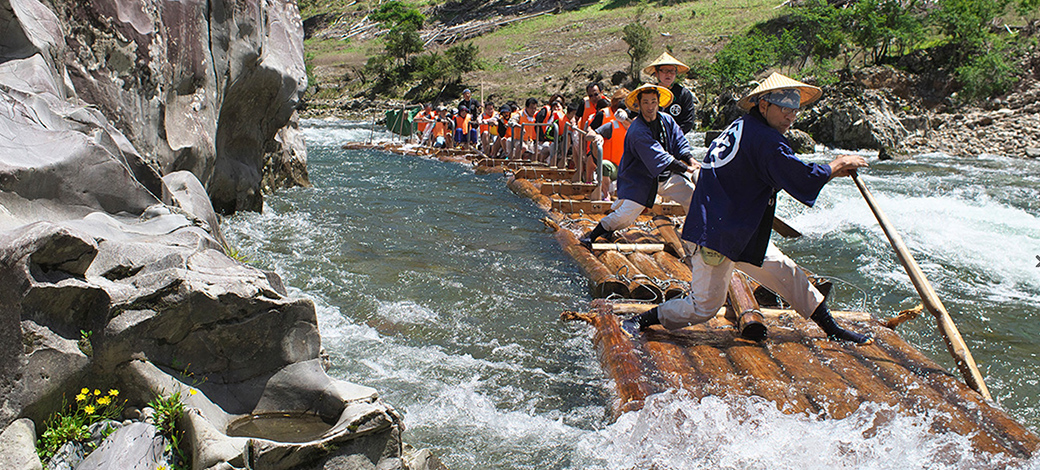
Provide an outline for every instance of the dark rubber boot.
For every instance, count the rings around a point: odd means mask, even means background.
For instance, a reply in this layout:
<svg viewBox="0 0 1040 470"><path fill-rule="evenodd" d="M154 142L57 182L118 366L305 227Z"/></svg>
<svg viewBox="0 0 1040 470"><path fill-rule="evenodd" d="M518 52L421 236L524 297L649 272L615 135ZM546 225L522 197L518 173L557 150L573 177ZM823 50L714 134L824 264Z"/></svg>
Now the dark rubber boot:
<svg viewBox="0 0 1040 470"><path fill-rule="evenodd" d="M601 236L609 234L610 232L604 228L601 224L597 224L595 228L587 234L583 236L578 241L588 249L591 250L591 246L594 241Z"/></svg>
<svg viewBox="0 0 1040 470"><path fill-rule="evenodd" d="M645 329L653 325L660 324L658 312L656 307L655 307L642 314L634 316L622 321L621 326L622 331L632 338L638 337Z"/></svg>
<svg viewBox="0 0 1040 470"><path fill-rule="evenodd" d="M821 303L810 317L827 335L829 339L837 341L847 341L859 344L866 344L874 339L870 336L857 333L847 330L838 326L825 303Z"/></svg>

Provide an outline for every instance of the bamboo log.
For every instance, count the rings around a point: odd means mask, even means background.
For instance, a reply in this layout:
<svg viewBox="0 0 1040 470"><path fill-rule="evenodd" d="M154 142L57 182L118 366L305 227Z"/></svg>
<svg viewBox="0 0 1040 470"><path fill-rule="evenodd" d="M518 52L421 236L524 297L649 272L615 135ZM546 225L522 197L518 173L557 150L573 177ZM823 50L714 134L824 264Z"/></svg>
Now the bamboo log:
<svg viewBox="0 0 1040 470"><path fill-rule="evenodd" d="M763 316L751 288L743 274L733 270L728 290L729 300L736 314L738 331L742 337L755 341L760 341L766 337L767 331Z"/></svg>
<svg viewBox="0 0 1040 470"><path fill-rule="evenodd" d="M567 196L588 195L595 189L596 185L587 183L554 182L543 184L541 188L542 193L548 196L554 195Z"/></svg>
<svg viewBox="0 0 1040 470"><path fill-rule="evenodd" d="M665 243L665 249L680 259L686 256L685 249L674 224L670 217L660 216L654 216L653 221L659 235Z"/></svg>
<svg viewBox="0 0 1040 470"><path fill-rule="evenodd" d="M896 252L897 256L907 272L926 307L935 317L948 349L968 386L975 390L987 400L993 400L989 392L971 354L952 319L901 238L856 173L851 173L852 178L871 209Z"/></svg>
<svg viewBox="0 0 1040 470"><path fill-rule="evenodd" d="M623 255L615 251L604 251L599 256L599 260L606 266L608 270L619 278L628 282L629 297L636 299L662 302L664 298L664 294L660 287L659 287L640 271Z"/></svg>
<svg viewBox="0 0 1040 470"><path fill-rule="evenodd" d="M687 283L692 282L692 275L689 267L683 263L673 255L664 251L660 251L653 254L655 261L667 272L674 278Z"/></svg>
<svg viewBox="0 0 1040 470"><path fill-rule="evenodd" d="M639 270L659 284L664 292L664 299L668 300L682 295L686 292L683 283L673 279L651 256L641 252L634 252L627 255L630 262L636 266Z"/></svg>
<svg viewBox="0 0 1040 470"><path fill-rule="evenodd" d="M645 252L654 253L663 250L663 244L648 244L626 243L593 243L591 248L595 251L608 251L631 252Z"/></svg>

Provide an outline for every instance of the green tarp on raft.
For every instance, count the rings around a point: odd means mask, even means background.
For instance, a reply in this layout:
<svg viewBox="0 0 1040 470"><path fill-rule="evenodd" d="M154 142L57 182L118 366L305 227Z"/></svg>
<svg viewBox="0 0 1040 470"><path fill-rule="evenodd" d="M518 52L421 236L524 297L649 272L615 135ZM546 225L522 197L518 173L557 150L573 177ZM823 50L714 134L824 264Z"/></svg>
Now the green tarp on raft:
<svg viewBox="0 0 1040 470"><path fill-rule="evenodd" d="M417 131L417 124L414 120L416 116L419 112L421 108L415 108L410 110L390 110L386 112L386 121L387 130L403 136L410 136ZM404 117L404 123L401 122L402 113Z"/></svg>

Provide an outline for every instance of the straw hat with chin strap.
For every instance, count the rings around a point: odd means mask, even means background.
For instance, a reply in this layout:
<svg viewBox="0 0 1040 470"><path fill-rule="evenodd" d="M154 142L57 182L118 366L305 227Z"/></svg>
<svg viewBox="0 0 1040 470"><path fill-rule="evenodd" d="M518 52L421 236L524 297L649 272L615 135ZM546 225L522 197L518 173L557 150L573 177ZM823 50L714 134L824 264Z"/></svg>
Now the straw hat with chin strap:
<svg viewBox="0 0 1040 470"><path fill-rule="evenodd" d="M797 89L800 94L800 100L796 106L788 106L796 109L800 109L818 100L822 95L822 89L790 78L778 73L774 72L746 96L738 102L738 106L745 110L750 110L758 101L764 95L780 90L791 89Z"/></svg>
<svg viewBox="0 0 1040 470"><path fill-rule="evenodd" d="M629 93L625 100L625 104L629 109L636 110L640 110L637 100L640 93L650 89L657 91L659 99L659 108L663 108L669 105L673 98L672 92L666 88L650 84L644 84Z"/></svg>
<svg viewBox="0 0 1040 470"><path fill-rule="evenodd" d="M643 69L643 72L649 75L655 75L657 66L668 65L674 65L677 69L677 75L682 74L690 70L688 66L676 59L667 52L663 52L656 60Z"/></svg>

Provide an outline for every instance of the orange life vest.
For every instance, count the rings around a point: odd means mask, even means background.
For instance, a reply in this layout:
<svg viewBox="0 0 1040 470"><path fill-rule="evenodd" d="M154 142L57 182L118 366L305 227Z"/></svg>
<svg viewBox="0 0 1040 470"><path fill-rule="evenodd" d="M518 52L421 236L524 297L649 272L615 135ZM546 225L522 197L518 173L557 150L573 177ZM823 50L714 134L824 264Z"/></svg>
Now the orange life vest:
<svg viewBox="0 0 1040 470"><path fill-rule="evenodd" d="M603 155L605 159L619 166L623 152L624 146L624 142L627 130L620 121L614 120L611 122L612 130L610 139L605 139L603 151Z"/></svg>
<svg viewBox="0 0 1040 470"><path fill-rule="evenodd" d="M424 110L417 115L417 120L421 119L422 120L432 121L436 118L433 115L432 117L433 111L428 112ZM428 122L418 121L418 129L420 133L424 133L429 126L434 124L432 122Z"/></svg>
<svg viewBox="0 0 1040 470"><path fill-rule="evenodd" d="M537 132L537 127L525 125L523 124L532 124L537 122L534 116L528 116L525 110L520 113L519 122L523 127L522 140L527 141L536 140Z"/></svg>
<svg viewBox="0 0 1040 470"><path fill-rule="evenodd" d="M584 106L583 113L578 122L583 128L587 127L588 123L592 122L590 116L594 116L597 111L596 108L596 103L592 103L587 96L583 98L584 102Z"/></svg>
<svg viewBox="0 0 1040 470"><path fill-rule="evenodd" d="M447 131L446 124L441 121L437 121L434 126L432 133L434 137L441 137L445 135Z"/></svg>
<svg viewBox="0 0 1040 470"><path fill-rule="evenodd" d="M495 117L496 112L493 109L490 115L485 112L485 113L481 115L481 122L479 125L479 131L482 135L484 132L488 132L492 135L497 135L497 126L491 127L487 122Z"/></svg>
<svg viewBox="0 0 1040 470"><path fill-rule="evenodd" d="M461 130L465 133L469 133L470 123L470 118L468 113L465 117L458 115L454 117L456 128L456 130Z"/></svg>

